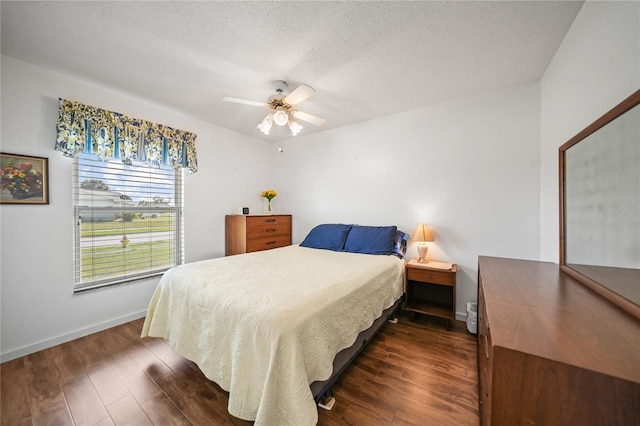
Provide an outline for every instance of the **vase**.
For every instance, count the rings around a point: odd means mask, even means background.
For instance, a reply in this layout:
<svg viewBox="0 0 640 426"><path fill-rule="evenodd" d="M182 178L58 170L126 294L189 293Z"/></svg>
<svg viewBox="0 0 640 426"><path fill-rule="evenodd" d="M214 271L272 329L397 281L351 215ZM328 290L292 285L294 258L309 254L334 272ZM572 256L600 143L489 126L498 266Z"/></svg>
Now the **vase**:
<svg viewBox="0 0 640 426"><path fill-rule="evenodd" d="M42 198L44 192L40 189L32 190L15 189L10 191L13 199L18 200L22 200L32 198Z"/></svg>
<svg viewBox="0 0 640 426"><path fill-rule="evenodd" d="M271 201L270 199L266 200L268 201L267 210L267 214L272 214L271 205Z"/></svg>

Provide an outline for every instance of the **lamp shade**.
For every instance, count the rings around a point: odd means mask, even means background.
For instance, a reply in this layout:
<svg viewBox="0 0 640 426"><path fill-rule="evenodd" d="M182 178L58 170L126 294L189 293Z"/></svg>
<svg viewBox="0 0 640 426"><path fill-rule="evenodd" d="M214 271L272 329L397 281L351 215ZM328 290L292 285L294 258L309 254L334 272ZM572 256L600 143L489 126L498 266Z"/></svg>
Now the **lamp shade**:
<svg viewBox="0 0 640 426"><path fill-rule="evenodd" d="M413 238L416 242L433 242L434 240L432 233L429 228L426 224L419 224L414 233Z"/></svg>
<svg viewBox="0 0 640 426"><path fill-rule="evenodd" d="M257 128L261 131L266 135L268 135L270 130L272 126L272 122L273 118L271 114L268 114L263 120L262 122L257 125Z"/></svg>
<svg viewBox="0 0 640 426"><path fill-rule="evenodd" d="M293 136L295 136L302 130L303 126L294 121L290 121L289 124L289 128Z"/></svg>

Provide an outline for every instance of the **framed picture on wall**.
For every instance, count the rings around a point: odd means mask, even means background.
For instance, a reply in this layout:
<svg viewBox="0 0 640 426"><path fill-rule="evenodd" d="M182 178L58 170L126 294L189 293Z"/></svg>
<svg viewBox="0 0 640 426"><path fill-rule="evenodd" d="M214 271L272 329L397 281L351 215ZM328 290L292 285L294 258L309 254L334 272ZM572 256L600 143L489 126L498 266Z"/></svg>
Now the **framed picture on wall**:
<svg viewBox="0 0 640 426"><path fill-rule="evenodd" d="M48 185L48 158L37 157L5 153L0 153L0 204L49 204Z"/></svg>

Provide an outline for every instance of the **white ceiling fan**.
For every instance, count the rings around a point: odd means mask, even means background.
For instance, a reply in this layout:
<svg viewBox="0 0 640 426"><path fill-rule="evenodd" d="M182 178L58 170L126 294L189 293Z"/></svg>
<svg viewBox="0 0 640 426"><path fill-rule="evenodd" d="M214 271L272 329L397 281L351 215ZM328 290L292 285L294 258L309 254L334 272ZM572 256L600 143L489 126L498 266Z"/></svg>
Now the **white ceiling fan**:
<svg viewBox="0 0 640 426"><path fill-rule="evenodd" d="M304 127L294 120L296 119L311 123L319 126L325 124L325 119L317 116L294 109L295 105L305 100L314 94L315 90L309 86L304 84L300 85L286 97L283 93L287 87L287 83L279 80L273 82L273 87L277 94L270 96L266 102L253 101L229 96L223 97L223 101L231 102L255 106L266 107L271 110L263 120L256 127L266 135L268 135L273 123L280 126L288 126L293 136L297 135Z"/></svg>

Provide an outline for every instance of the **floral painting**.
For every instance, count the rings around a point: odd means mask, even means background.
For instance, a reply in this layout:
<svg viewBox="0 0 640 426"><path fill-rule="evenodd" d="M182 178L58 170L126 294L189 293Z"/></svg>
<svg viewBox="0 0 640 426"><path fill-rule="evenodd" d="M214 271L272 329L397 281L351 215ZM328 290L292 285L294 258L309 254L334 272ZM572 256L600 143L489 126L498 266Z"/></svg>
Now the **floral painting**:
<svg viewBox="0 0 640 426"><path fill-rule="evenodd" d="M48 191L48 160L44 158L12 154L4 153L0 153L0 204L49 204Z"/></svg>

